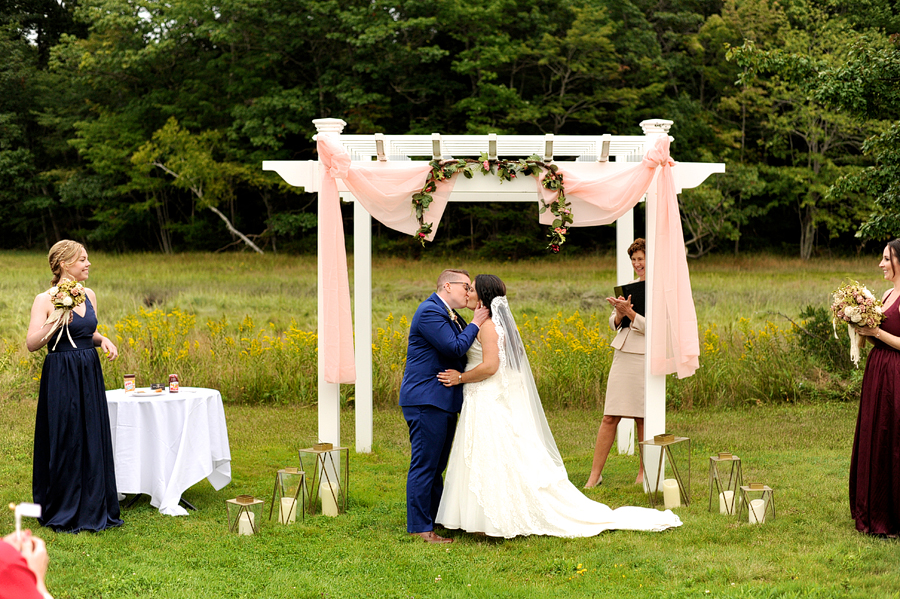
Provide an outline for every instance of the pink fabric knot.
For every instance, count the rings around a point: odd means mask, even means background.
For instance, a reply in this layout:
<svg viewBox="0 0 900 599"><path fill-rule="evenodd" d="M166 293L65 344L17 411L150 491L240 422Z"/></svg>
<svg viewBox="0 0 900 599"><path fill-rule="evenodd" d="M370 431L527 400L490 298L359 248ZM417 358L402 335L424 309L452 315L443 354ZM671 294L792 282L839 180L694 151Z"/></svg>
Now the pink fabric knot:
<svg viewBox="0 0 900 599"><path fill-rule="evenodd" d="M326 133L316 135L317 145L317 149L319 153L320 159L332 178L345 178L348 174L351 163L351 159L349 154L344 147L336 138L334 134Z"/></svg>
<svg viewBox="0 0 900 599"><path fill-rule="evenodd" d="M669 148L670 144L668 135L664 134L658 136L655 141L652 148L648 150L642 162L648 168L655 168L659 166L674 166L675 162L671 158L669 154Z"/></svg>

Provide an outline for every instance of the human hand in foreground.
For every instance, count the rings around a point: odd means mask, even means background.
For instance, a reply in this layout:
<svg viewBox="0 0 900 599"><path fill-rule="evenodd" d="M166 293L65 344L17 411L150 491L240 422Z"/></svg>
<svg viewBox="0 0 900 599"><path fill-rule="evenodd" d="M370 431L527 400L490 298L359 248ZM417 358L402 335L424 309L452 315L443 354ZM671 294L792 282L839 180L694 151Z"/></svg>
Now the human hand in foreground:
<svg viewBox="0 0 900 599"><path fill-rule="evenodd" d="M43 594L48 594L45 584L45 577L49 562L49 557L44 541L38 537L32 536L31 530L24 530L18 533L12 533L2 539L11 545L21 553L27 564L30 570L34 573L37 580L37 590Z"/></svg>

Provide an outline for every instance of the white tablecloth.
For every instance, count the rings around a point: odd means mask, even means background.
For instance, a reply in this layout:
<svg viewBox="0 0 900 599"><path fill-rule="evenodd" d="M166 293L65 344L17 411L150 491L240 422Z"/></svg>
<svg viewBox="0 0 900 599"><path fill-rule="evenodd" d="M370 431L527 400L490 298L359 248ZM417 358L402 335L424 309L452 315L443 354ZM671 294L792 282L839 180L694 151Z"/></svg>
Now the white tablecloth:
<svg viewBox="0 0 900 599"><path fill-rule="evenodd" d="M115 459L116 481L119 493L150 495L150 505L159 508L160 513L175 516L188 514L179 504L182 493L205 477L217 491L231 481L231 459L222 399L219 392L212 389L183 387L178 394L170 394L167 389L162 394L148 397L126 395L123 389L106 391Z"/></svg>

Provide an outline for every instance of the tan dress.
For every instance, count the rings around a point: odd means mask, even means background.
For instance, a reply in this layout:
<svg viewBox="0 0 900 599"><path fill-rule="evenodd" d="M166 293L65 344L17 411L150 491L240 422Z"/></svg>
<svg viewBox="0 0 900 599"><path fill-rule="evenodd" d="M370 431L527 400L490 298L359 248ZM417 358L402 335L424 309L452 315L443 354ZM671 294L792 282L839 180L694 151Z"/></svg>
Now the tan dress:
<svg viewBox="0 0 900 599"><path fill-rule="evenodd" d="M608 379L604 408L604 415L638 418L644 418L645 376L645 317L638 315L629 327L621 327L611 345L614 349L614 356ZM609 318L610 328L615 328L615 310Z"/></svg>

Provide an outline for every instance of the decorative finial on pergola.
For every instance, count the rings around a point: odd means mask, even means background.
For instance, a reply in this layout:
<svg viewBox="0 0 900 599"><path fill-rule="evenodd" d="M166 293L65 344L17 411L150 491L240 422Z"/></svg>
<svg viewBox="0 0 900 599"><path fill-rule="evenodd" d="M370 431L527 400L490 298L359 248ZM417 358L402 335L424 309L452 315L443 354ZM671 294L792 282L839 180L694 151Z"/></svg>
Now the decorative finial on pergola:
<svg viewBox="0 0 900 599"><path fill-rule="evenodd" d="M673 124L674 121L662 119L649 119L641 122L640 125L645 135L660 134L668 134L669 130Z"/></svg>
<svg viewBox="0 0 900 599"><path fill-rule="evenodd" d="M323 118L321 119L315 119L311 122L316 126L317 132L324 133L336 133L341 134L347 123L341 119L329 118Z"/></svg>

